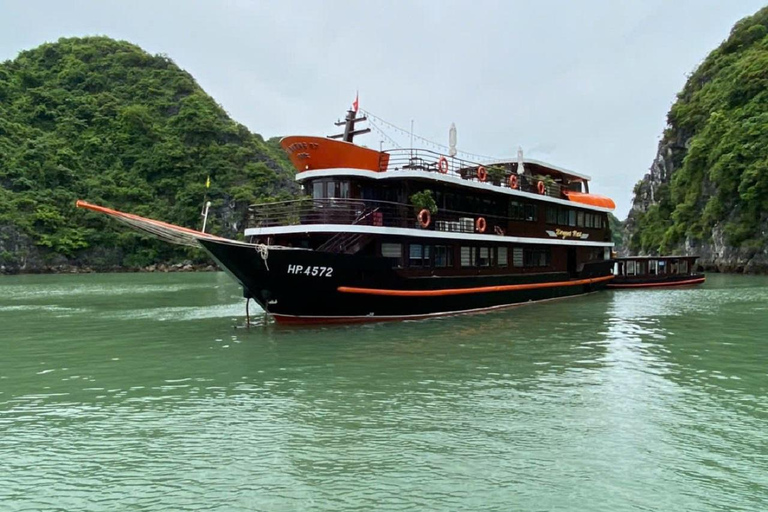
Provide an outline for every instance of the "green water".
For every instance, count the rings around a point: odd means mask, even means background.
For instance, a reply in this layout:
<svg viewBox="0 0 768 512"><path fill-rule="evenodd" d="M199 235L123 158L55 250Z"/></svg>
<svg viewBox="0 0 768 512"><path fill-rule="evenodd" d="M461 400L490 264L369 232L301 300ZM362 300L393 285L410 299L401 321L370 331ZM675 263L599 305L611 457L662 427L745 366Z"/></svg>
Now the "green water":
<svg viewBox="0 0 768 512"><path fill-rule="evenodd" d="M0 278L0 510L559 510L662 510L667 511L768 510L768 278L710 275L705 286L687 289L615 291L486 314L414 322L299 329L269 325L243 330L243 303L238 289L222 273L33 276Z"/></svg>

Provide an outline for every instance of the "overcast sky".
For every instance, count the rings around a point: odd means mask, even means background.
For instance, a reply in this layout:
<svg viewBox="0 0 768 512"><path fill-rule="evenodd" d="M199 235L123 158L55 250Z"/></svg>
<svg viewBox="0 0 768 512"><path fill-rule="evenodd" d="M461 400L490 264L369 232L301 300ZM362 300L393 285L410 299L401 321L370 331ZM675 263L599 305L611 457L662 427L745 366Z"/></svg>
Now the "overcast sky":
<svg viewBox="0 0 768 512"><path fill-rule="evenodd" d="M293 134L329 135L359 89L361 107L407 130L414 119L416 134L447 145L449 124L456 122L459 150L498 157L514 156L519 144L527 155L593 176L591 191L611 196L617 203L617 216L624 218L630 206L633 184L646 173L654 157L667 112L690 72L726 37L735 21L756 11L764 4L752 0L524 1L269 1L65 1L0 0L0 60L13 59L19 51L66 36L104 35L133 42L151 53L165 53L186 70L238 121L266 137ZM356 140L362 144L378 147L381 136L372 133Z"/></svg>

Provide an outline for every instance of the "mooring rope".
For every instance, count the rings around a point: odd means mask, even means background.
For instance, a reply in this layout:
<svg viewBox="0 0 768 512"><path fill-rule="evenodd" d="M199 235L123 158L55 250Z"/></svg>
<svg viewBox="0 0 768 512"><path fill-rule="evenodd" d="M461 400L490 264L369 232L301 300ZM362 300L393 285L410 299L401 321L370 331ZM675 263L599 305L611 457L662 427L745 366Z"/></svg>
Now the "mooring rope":
<svg viewBox="0 0 768 512"><path fill-rule="evenodd" d="M267 245L263 244L255 244L255 250L259 253L261 257L264 262L266 270L269 271L268 262L269 250Z"/></svg>

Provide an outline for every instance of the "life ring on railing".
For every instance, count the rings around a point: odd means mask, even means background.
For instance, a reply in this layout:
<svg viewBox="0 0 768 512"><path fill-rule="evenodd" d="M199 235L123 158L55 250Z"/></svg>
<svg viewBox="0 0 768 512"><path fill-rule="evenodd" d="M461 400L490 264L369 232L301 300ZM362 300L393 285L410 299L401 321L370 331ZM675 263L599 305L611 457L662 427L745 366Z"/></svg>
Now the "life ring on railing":
<svg viewBox="0 0 768 512"><path fill-rule="evenodd" d="M431 215L428 209L423 209L418 212L417 219L421 228L426 228L430 225L431 221Z"/></svg>
<svg viewBox="0 0 768 512"><path fill-rule="evenodd" d="M510 188L515 189L519 188L518 187L518 178L516 174L512 174L509 178L509 184Z"/></svg>
<svg viewBox="0 0 768 512"><path fill-rule="evenodd" d="M438 161L438 169L440 173L446 174L448 171L449 166L447 158L441 155Z"/></svg>
<svg viewBox="0 0 768 512"><path fill-rule="evenodd" d="M546 191L545 185L543 181L538 181L537 186L537 190L539 194L544 195Z"/></svg>
<svg viewBox="0 0 768 512"><path fill-rule="evenodd" d="M487 225L486 221L483 217L479 217L476 221L475 228L476 226L476 231L480 233L484 233L486 229Z"/></svg>
<svg viewBox="0 0 768 512"><path fill-rule="evenodd" d="M484 182L486 181L487 177L487 172L484 166L479 166L477 170L477 176L479 181Z"/></svg>

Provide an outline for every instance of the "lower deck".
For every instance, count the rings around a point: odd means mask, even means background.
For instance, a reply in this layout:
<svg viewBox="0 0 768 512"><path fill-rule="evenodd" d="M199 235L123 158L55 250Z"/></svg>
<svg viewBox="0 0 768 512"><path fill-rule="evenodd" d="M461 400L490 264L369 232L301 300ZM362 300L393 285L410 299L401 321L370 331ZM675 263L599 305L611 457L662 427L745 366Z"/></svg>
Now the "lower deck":
<svg viewBox="0 0 768 512"><path fill-rule="evenodd" d="M325 253L380 258L386 262L387 266L401 275L409 277L438 276L466 276L525 275L547 273L565 273L572 277L579 275L587 264L609 261L611 248L603 247L579 246L575 244L546 244L487 242L460 240L345 233L330 234L304 233L251 238L250 242L306 249Z"/></svg>

